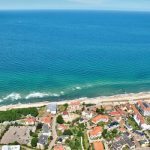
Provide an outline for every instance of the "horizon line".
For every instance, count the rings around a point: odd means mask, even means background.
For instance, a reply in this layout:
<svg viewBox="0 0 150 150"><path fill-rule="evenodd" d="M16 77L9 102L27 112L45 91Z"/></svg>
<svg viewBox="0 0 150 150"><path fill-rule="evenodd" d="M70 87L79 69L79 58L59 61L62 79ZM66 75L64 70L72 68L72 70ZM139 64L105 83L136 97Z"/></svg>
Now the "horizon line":
<svg viewBox="0 0 150 150"><path fill-rule="evenodd" d="M74 8L76 9L68 8L60 8L62 9L54 8L47 8L49 9L45 8L40 8L42 9L38 8L23 8L25 9L20 8L14 9L16 8L12 9L14 8L10 9L0 9L0 11L107 11L122 12L150 12L150 10L132 10L122 9L124 10L118 9L82 9Z"/></svg>

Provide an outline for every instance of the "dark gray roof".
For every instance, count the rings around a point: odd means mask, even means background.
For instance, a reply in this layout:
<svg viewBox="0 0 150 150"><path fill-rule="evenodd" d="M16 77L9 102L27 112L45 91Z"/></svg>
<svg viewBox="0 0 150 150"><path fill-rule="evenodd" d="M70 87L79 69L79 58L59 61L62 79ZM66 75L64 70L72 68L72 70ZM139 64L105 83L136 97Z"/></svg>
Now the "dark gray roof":
<svg viewBox="0 0 150 150"><path fill-rule="evenodd" d="M42 135L39 137L39 139L38 143L43 144L41 145L46 145L48 142L48 136Z"/></svg>
<svg viewBox="0 0 150 150"><path fill-rule="evenodd" d="M50 131L49 126L47 124L43 124L42 129L42 133L49 133Z"/></svg>

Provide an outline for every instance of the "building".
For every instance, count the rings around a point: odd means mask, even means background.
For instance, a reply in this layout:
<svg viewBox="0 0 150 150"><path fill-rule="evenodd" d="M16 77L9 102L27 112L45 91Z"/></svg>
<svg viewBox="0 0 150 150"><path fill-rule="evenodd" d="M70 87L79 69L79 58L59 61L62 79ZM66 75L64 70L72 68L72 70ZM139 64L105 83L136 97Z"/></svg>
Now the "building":
<svg viewBox="0 0 150 150"><path fill-rule="evenodd" d="M37 148L40 149L44 149L45 145L48 144L48 136L44 135L41 135L39 138L37 145Z"/></svg>
<svg viewBox="0 0 150 150"><path fill-rule="evenodd" d="M100 141L95 141L97 142L93 142L94 150L104 150L104 147L102 142Z"/></svg>
<svg viewBox="0 0 150 150"><path fill-rule="evenodd" d="M82 111L82 117L85 117L87 119L91 119L93 116L93 112L91 111Z"/></svg>
<svg viewBox="0 0 150 150"><path fill-rule="evenodd" d="M2 146L1 150L20 150L20 145L5 145L3 146Z"/></svg>
<svg viewBox="0 0 150 150"><path fill-rule="evenodd" d="M64 119L69 119L70 117L69 118L69 113L66 111L65 110L62 114L63 119L66 120Z"/></svg>
<svg viewBox="0 0 150 150"><path fill-rule="evenodd" d="M40 118L40 122L44 124L47 124L50 128L52 121L52 117L50 113L49 115L48 115L44 117Z"/></svg>
<svg viewBox="0 0 150 150"><path fill-rule="evenodd" d="M57 103L53 102L54 103L49 103L51 104L47 105L47 112L49 112L54 115L57 113Z"/></svg>
<svg viewBox="0 0 150 150"><path fill-rule="evenodd" d="M69 105L69 108L70 112L74 112L78 110L81 110L80 101L71 101Z"/></svg>
<svg viewBox="0 0 150 150"><path fill-rule="evenodd" d="M133 105L131 106L134 112L134 113L133 117L137 124L144 130L150 130L150 125L146 124L144 117L141 115L135 106L136 105Z"/></svg>
<svg viewBox="0 0 150 150"><path fill-rule="evenodd" d="M106 115L99 115L95 117L92 119L92 121L95 125L96 124L100 122L108 122L109 121L109 117Z"/></svg>
<svg viewBox="0 0 150 150"><path fill-rule="evenodd" d="M143 116L150 116L150 106L147 102L143 101L138 101L135 106L136 106L136 107Z"/></svg>
<svg viewBox="0 0 150 150"><path fill-rule="evenodd" d="M125 147L127 146L128 147L131 149L135 149L135 145L131 140L125 133L120 139L112 143L112 147L111 145L112 150L121 150Z"/></svg>
<svg viewBox="0 0 150 150"><path fill-rule="evenodd" d="M49 137L51 136L51 132L49 126L47 124L43 124L42 129L42 134Z"/></svg>
<svg viewBox="0 0 150 150"><path fill-rule="evenodd" d="M63 146L64 145L58 144L60 145L55 145L54 148L54 150L65 150Z"/></svg>
<svg viewBox="0 0 150 150"><path fill-rule="evenodd" d="M115 121L113 122L111 122L108 126L108 130L112 130L119 127L119 123Z"/></svg>
<svg viewBox="0 0 150 150"><path fill-rule="evenodd" d="M36 118L34 117L29 117L25 119L25 124L28 125L35 125L36 121Z"/></svg>
<svg viewBox="0 0 150 150"><path fill-rule="evenodd" d="M63 133L64 131L64 130L68 129L68 126L64 124L58 124L57 129L62 131Z"/></svg>
<svg viewBox="0 0 150 150"><path fill-rule="evenodd" d="M91 130L89 131L89 135L91 139L97 138L100 137L103 131L102 127L98 126L95 127Z"/></svg>

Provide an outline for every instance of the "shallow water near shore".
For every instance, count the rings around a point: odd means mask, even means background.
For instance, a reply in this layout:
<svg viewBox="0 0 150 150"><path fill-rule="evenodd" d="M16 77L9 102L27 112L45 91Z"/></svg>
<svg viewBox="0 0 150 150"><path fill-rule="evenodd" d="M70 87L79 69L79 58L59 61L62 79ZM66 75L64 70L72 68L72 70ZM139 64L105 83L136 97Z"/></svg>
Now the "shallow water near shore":
<svg viewBox="0 0 150 150"><path fill-rule="evenodd" d="M11 11L1 11L0 14L0 105L22 103L35 102L49 100L57 101L58 100L71 99L83 97L90 97L105 96L125 93L150 91L150 13L140 12L128 12L94 11Z"/></svg>

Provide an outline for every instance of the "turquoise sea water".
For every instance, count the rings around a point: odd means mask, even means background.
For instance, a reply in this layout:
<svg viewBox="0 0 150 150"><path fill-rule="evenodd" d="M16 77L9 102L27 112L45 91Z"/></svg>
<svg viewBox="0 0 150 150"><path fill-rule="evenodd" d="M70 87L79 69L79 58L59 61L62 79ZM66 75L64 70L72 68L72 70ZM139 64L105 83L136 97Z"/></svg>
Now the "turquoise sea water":
<svg viewBox="0 0 150 150"><path fill-rule="evenodd" d="M51 100L55 100L72 99L82 97L93 97L97 96L119 94L127 92L135 92L150 91L150 13L142 12L123 12L89 11L1 11L0 14L0 105L16 103L21 102L21 103Z"/></svg>

